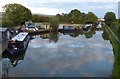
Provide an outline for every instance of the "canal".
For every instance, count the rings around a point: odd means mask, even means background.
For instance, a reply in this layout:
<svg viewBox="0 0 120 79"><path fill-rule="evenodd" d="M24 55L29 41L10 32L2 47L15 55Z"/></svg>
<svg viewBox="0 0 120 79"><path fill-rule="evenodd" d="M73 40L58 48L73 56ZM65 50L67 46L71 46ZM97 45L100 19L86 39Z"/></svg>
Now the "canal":
<svg viewBox="0 0 120 79"><path fill-rule="evenodd" d="M85 33L81 32L57 32L45 34L38 35L32 36L32 38L30 41L27 49L26 52L16 58L3 58L2 60L3 64L3 68L4 74L10 77L111 77L112 75L113 68L114 62L114 55L112 45L108 40L109 38L105 31L99 30L94 29L96 28L92 28L89 32Z"/></svg>

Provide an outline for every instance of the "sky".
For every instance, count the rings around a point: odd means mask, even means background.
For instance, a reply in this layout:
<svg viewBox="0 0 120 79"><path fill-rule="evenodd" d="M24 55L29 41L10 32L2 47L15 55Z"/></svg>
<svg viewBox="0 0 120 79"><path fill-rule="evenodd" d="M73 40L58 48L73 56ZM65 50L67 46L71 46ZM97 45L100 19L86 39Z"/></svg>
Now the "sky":
<svg viewBox="0 0 120 79"><path fill-rule="evenodd" d="M96 14L99 18L103 18L106 12L109 12L107 11L111 12L111 11L115 13L118 18L118 1L120 0L0 0L0 12L3 11L2 6L3 6L10 3L18 3L30 9L33 14L37 13L37 14L41 13L39 14L54 15L55 15L59 13L60 14L65 13L69 13L71 10L76 9L80 10L80 11L85 13L92 12Z"/></svg>

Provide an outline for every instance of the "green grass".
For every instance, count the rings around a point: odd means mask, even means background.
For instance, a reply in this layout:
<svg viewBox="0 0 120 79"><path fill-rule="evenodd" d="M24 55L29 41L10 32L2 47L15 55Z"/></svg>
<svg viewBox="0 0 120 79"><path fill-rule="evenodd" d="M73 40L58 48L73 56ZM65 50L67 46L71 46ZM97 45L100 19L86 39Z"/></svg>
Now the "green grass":
<svg viewBox="0 0 120 79"><path fill-rule="evenodd" d="M108 29L107 27L109 26L106 26L106 31L108 32L110 39L111 44L112 43L114 54L114 58L115 58L113 70L112 75L114 77L118 77L120 79L120 44L115 38L112 34Z"/></svg>
<svg viewBox="0 0 120 79"><path fill-rule="evenodd" d="M120 32L119 32L114 28L110 27L110 28L119 39L120 41Z"/></svg>

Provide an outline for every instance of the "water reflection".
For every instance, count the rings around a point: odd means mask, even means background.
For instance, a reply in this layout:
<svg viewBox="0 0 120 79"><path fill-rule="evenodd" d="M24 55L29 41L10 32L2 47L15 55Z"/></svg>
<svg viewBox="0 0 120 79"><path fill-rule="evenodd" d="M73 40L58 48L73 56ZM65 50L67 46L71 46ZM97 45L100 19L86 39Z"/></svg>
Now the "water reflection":
<svg viewBox="0 0 120 79"><path fill-rule="evenodd" d="M2 56L2 58L8 58L10 61L12 66L15 67L16 67L19 61L24 60L25 52L20 52L17 54L13 55L9 55L4 52Z"/></svg>
<svg viewBox="0 0 120 79"><path fill-rule="evenodd" d="M61 32L56 31L51 33L36 35L38 36L34 36L34 39L31 40L28 46L27 52L26 50L26 56L24 56L25 54L23 54L19 57L16 58L18 59L7 57L8 58L9 58L11 62L25 59L21 64L17 64L20 66L12 67L10 65L9 73L10 71L9 76L14 77L57 77L110 77L112 73L111 74L114 59L112 49L112 47L108 41L104 41L102 37L102 35L103 31L97 31L97 30L96 26L89 31L83 32L85 31L69 32L65 31ZM3 57L6 58L4 55Z"/></svg>
<svg viewBox="0 0 120 79"><path fill-rule="evenodd" d="M104 30L102 34L103 39L106 40L110 40L108 33Z"/></svg>
<svg viewBox="0 0 120 79"><path fill-rule="evenodd" d="M52 43L50 42L55 42L56 43L58 41L59 37L59 32L57 31L53 31L51 34L51 36L49 42Z"/></svg>
<svg viewBox="0 0 120 79"><path fill-rule="evenodd" d="M42 38L42 39L49 39L50 42L52 42L52 41L56 43L59 40L59 35L62 35L58 33L62 33L63 35L69 35L71 37L75 38L78 37L78 36L83 35L87 38L89 39L89 38L92 38L94 34L95 35L96 34L96 31L102 31L102 30L100 30L100 27L99 30L97 29L97 27L94 27L90 29L89 31L79 30L79 31L60 31L60 32L57 31L54 31L50 33L46 33L46 34L40 34L40 38ZM102 28L101 29L102 29Z"/></svg>

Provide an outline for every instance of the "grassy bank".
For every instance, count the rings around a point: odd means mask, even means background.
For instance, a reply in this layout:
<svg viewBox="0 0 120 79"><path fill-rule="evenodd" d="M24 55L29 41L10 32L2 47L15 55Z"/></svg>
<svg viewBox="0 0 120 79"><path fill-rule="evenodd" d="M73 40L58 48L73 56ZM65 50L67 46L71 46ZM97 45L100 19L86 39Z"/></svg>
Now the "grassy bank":
<svg viewBox="0 0 120 79"><path fill-rule="evenodd" d="M119 32L114 28L110 27L110 28L119 39L120 41L120 32Z"/></svg>
<svg viewBox="0 0 120 79"><path fill-rule="evenodd" d="M105 26L107 32L108 32L110 39L111 45L112 43L114 54L114 59L115 57L114 61L115 59L114 63L114 66L112 74L113 77L117 77L120 78L120 44L115 38L111 32L109 31L108 26ZM115 35L117 36L116 33Z"/></svg>

